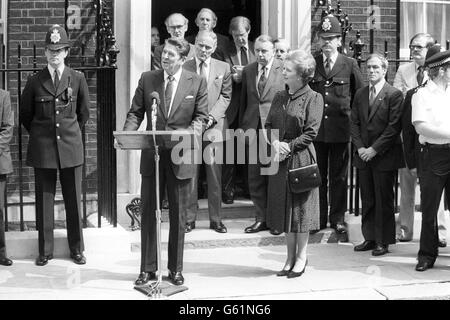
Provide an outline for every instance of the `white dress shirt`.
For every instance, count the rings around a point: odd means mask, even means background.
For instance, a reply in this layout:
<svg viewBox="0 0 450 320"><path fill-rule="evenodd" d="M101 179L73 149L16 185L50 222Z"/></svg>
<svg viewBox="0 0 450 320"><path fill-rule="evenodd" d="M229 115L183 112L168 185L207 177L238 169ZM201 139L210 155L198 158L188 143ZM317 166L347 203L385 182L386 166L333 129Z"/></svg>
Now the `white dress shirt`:
<svg viewBox="0 0 450 320"><path fill-rule="evenodd" d="M55 68L54 68L49 64L48 63L47 67L51 76L52 80L53 84L54 82L54 76ZM65 66L63 63L62 65L58 67L57 72L58 72L59 80L61 80L61 77L63 73Z"/></svg>
<svg viewBox="0 0 450 320"><path fill-rule="evenodd" d="M172 76L174 77L173 84L173 89L172 93L171 102L168 113L169 116L170 114L174 99L174 97L176 93L180 79L182 71L182 67L180 67L178 71ZM164 88L166 88L169 81L168 76L169 78L169 74L165 71L164 72Z"/></svg>
<svg viewBox="0 0 450 320"><path fill-rule="evenodd" d="M207 83L209 81L210 67L211 62L211 58L208 58L208 59L204 61L204 67L205 69ZM200 64L203 62L197 58L195 58L196 64L196 66L197 74L201 75Z"/></svg>
<svg viewBox="0 0 450 320"><path fill-rule="evenodd" d="M239 64L240 65L242 65L241 56L241 47L235 45L237 53ZM245 46L244 46L246 49L247 61L250 62L249 55L249 51L248 44Z"/></svg>
<svg viewBox="0 0 450 320"><path fill-rule="evenodd" d="M257 85L257 87L261 76L263 72L263 68L265 68L265 77L267 81L272 65L273 65L274 58L273 57L265 67L261 66L263 65L258 64L258 70L256 82Z"/></svg>
<svg viewBox="0 0 450 320"><path fill-rule="evenodd" d="M338 56L338 52L337 51L329 58L330 60L330 70L332 70L334 65L336 62ZM327 57L324 53L323 56L323 65L326 70L326 62L328 58Z"/></svg>

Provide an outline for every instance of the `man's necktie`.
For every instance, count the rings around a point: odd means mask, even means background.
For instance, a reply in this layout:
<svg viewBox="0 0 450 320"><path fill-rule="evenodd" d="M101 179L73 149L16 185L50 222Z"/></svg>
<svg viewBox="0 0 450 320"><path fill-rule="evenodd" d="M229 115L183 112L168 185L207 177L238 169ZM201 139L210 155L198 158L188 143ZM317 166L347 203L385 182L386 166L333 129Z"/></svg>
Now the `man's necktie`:
<svg viewBox="0 0 450 320"><path fill-rule="evenodd" d="M325 67L325 71L327 75L329 74L331 70L331 65L330 60L328 57L326 60Z"/></svg>
<svg viewBox="0 0 450 320"><path fill-rule="evenodd" d="M418 69L418 71L416 76L418 85L421 85L423 81L424 75L423 67L421 66L419 66Z"/></svg>
<svg viewBox="0 0 450 320"><path fill-rule="evenodd" d="M246 47L242 46L240 49L241 59L241 64L242 66L246 66L248 64L247 51Z"/></svg>
<svg viewBox="0 0 450 320"><path fill-rule="evenodd" d="M375 86L371 86L370 88L369 99L369 107L372 107L375 102L376 96L376 91Z"/></svg>
<svg viewBox="0 0 450 320"><path fill-rule="evenodd" d="M260 96L262 95L265 85L267 81L267 80L265 73L266 69L264 66L261 71L261 75L259 79L258 86L258 91Z"/></svg>
<svg viewBox="0 0 450 320"><path fill-rule="evenodd" d="M169 75L167 79L168 79L168 82L166 86L165 93L165 103L166 113L168 117L169 115L170 108L172 96L174 86L174 82L175 78L171 75Z"/></svg>
<svg viewBox="0 0 450 320"><path fill-rule="evenodd" d="M55 68L54 75L54 85L56 91L58 89L60 80L59 79L58 72Z"/></svg>
<svg viewBox="0 0 450 320"><path fill-rule="evenodd" d="M206 65L204 61L201 61L199 65L200 76L203 77L206 81L208 80L206 72Z"/></svg>

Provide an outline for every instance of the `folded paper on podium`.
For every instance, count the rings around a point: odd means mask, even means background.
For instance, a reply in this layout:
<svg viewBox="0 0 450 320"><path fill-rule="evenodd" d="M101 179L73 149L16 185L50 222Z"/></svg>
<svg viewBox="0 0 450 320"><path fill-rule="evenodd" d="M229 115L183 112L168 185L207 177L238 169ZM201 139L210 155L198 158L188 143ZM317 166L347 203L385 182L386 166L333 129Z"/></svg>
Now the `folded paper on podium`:
<svg viewBox="0 0 450 320"><path fill-rule="evenodd" d="M154 149L153 133L154 135L155 133L157 145L164 148L170 149L182 142L184 147L193 148L197 148L198 142L193 130L173 130L169 131L161 130L156 130L155 132L151 131L114 131L113 134L116 139L117 143L121 149L126 150Z"/></svg>

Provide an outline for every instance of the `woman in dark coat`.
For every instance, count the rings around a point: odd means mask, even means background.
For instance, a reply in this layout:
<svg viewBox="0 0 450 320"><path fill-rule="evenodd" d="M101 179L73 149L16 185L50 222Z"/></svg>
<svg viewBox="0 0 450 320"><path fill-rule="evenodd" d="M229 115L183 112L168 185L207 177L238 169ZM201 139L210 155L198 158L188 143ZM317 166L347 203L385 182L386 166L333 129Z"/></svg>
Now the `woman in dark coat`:
<svg viewBox="0 0 450 320"><path fill-rule="evenodd" d="M286 91L279 92L274 98L271 107L265 126L273 147L277 151L273 160L279 161L279 171L274 175L269 176L268 197L268 212L267 223L270 228L286 232L287 252L287 260L282 270L277 275L292 278L302 275L305 270L307 262L306 251L309 235L309 231L319 229L319 191L317 187L311 191L299 194L290 194L287 179L288 169L301 167L311 164L316 157L314 147L312 143L316 137L319 129L323 111L323 101L322 96L311 89L308 84L314 75L315 67L315 61L312 55L302 50L295 50L288 54L284 63L283 74L286 85Z"/></svg>

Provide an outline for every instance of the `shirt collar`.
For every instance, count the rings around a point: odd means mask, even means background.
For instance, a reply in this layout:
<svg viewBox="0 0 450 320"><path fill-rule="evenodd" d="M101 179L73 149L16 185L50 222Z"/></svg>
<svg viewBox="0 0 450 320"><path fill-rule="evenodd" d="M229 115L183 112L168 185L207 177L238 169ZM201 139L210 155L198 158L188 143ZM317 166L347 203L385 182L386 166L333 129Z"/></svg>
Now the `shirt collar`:
<svg viewBox="0 0 450 320"><path fill-rule="evenodd" d="M426 86L428 87L430 91L437 93L444 94L449 94L450 92L450 88L447 88L447 90L443 90L437 85L436 84L433 80L429 79L427 82Z"/></svg>
<svg viewBox="0 0 450 320"><path fill-rule="evenodd" d="M63 63L62 65L58 67L58 73L60 79L62 75L64 70L65 66ZM53 68L49 63L47 66L50 74L53 79L54 72L55 70L55 68Z"/></svg>
<svg viewBox="0 0 450 320"><path fill-rule="evenodd" d="M238 46L235 44L236 49L237 53L240 53L241 47L241 46ZM248 46L248 43L244 46L243 47L247 48L246 49L247 55L249 50Z"/></svg>
<svg viewBox="0 0 450 320"><path fill-rule="evenodd" d="M377 96L378 95L384 86L384 85L386 81L383 77L378 83L374 85L376 92ZM370 89L374 86L370 84L369 85L369 89Z"/></svg>
<svg viewBox="0 0 450 320"><path fill-rule="evenodd" d="M271 69L274 59L275 58L272 58L265 67L267 72L266 74L266 78ZM258 74L260 74L263 68L263 66L259 64L258 65Z"/></svg>
<svg viewBox="0 0 450 320"><path fill-rule="evenodd" d="M182 71L182 67L179 68L179 69L173 76L176 82L178 83L180 79ZM165 70L164 72L164 81L168 81L168 77L169 75Z"/></svg>
<svg viewBox="0 0 450 320"><path fill-rule="evenodd" d="M337 50L329 59L330 59L330 63L333 64L336 62L338 54ZM323 62L325 63L327 58L328 57L324 54L322 54L323 56Z"/></svg>
<svg viewBox="0 0 450 320"><path fill-rule="evenodd" d="M211 57L210 57L204 61L205 64L207 68L210 66L211 61ZM198 69L202 61L196 57L195 58L197 69Z"/></svg>

